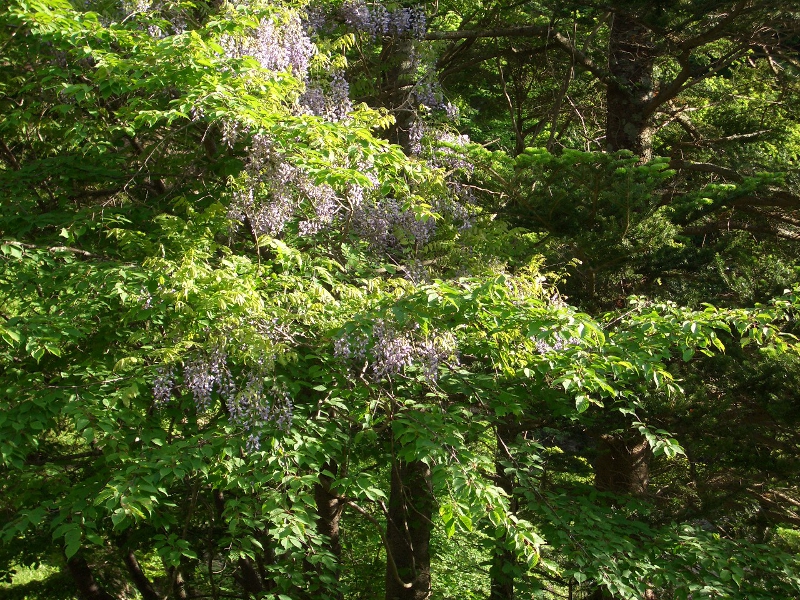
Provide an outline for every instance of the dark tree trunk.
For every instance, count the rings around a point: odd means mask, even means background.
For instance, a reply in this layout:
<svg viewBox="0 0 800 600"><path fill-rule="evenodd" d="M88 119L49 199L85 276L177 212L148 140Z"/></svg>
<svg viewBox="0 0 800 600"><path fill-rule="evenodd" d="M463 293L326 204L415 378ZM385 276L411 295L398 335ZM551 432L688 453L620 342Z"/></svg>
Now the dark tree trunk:
<svg viewBox="0 0 800 600"><path fill-rule="evenodd" d="M645 162L652 158L652 110L648 104L654 95L653 74L655 53L651 33L647 28L628 15L615 12L611 26L608 57L608 64L611 77L607 90L606 146L609 151L630 150Z"/></svg>
<svg viewBox="0 0 800 600"><path fill-rule="evenodd" d="M329 538L330 542L329 548L338 560L341 555L340 532L340 519L344 505L339 497L331 491L332 477L321 473L314 490L316 507L318 513L317 528L319 533ZM330 461L323 466L323 470L336 475L338 467L335 461Z"/></svg>
<svg viewBox="0 0 800 600"><path fill-rule="evenodd" d="M386 591L385 600L426 600L430 595L431 589L430 566L430 541L434 500L431 482L431 472L429 466L420 461L408 462L397 460L392 466L387 525L387 553Z"/></svg>
<svg viewBox="0 0 800 600"><path fill-rule="evenodd" d="M604 435L600 437L598 445L598 455L594 464L595 474L595 488L601 491L638 496L642 496L646 493L649 480L649 470L652 452L646 439L638 433L632 432L628 435ZM614 598L605 588L596 587L591 594L588 600L610 600Z"/></svg>
<svg viewBox="0 0 800 600"><path fill-rule="evenodd" d="M184 578L180 569L176 569L173 573L173 597L179 600L188 600L189 596L186 587L186 583Z"/></svg>
<svg viewBox="0 0 800 600"><path fill-rule="evenodd" d="M134 550L123 550L123 560L130 575L132 581L144 600L161 600L161 597L143 571L133 551Z"/></svg>
<svg viewBox="0 0 800 600"><path fill-rule="evenodd" d="M246 597L257 595L275 588L274 582L268 576L266 565L274 563L274 553L268 536L263 532L257 532L256 534L263 549L262 553L257 554L255 562L251 559L246 557L240 558L237 562L237 569L233 576L235 581L239 584ZM225 497L222 490L213 490L213 498L218 529L224 530L225 526L223 517L225 505Z"/></svg>
<svg viewBox="0 0 800 600"><path fill-rule="evenodd" d="M639 434L625 436L616 435L605 435L600 437L598 454L595 464L595 486L598 490L637 496L641 496L646 493L649 479L649 469L652 453L646 440Z"/></svg>
<svg viewBox="0 0 800 600"><path fill-rule="evenodd" d="M612 600L613 597L603 588L597 588L594 589L590 595L587 600Z"/></svg>
<svg viewBox="0 0 800 600"><path fill-rule="evenodd" d="M261 577L250 559L245 557L239 559L237 564L238 568L238 572L234 577L239 583L244 591L247 595L261 593L264 589Z"/></svg>
<svg viewBox="0 0 800 600"><path fill-rule="evenodd" d="M68 570L75 583L82 600L117 600L110 594L101 587L94 578L93 574L86 560L81 555L76 555L67 560L67 564Z"/></svg>
<svg viewBox="0 0 800 600"><path fill-rule="evenodd" d="M514 600L514 581L513 568L516 562L516 557L514 553L506 549L504 544L499 544L493 555L490 570L491 585L490 600ZM497 426L496 436L497 446L495 461L495 467L498 486L506 492L511 500L511 510L516 512L517 504L513 497L514 482L512 477L506 474L505 463L512 459L508 450L509 445L515 434L508 423L502 423Z"/></svg>
<svg viewBox="0 0 800 600"><path fill-rule="evenodd" d="M329 539L329 549L339 564L341 557L340 528L340 520L344 505L342 501L331 489L333 477L320 473L319 480L314 489L315 502L318 515L317 528L318 533L325 536ZM323 466L322 471L326 471L334 475L338 473L338 464L331 459ZM319 573L325 569L324 565L318 565L317 569ZM332 574L338 581L338 570ZM336 597L341 598L341 594L336 590ZM331 594L335 590L329 590Z"/></svg>

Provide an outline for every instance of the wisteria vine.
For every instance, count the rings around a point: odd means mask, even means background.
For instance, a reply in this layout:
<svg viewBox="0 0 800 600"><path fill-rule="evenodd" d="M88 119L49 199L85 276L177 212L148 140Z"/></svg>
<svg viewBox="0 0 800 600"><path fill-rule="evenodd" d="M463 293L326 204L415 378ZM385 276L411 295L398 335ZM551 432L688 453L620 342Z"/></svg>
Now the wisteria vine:
<svg viewBox="0 0 800 600"><path fill-rule="evenodd" d="M441 364L450 361L453 365L458 363L457 341L451 332L433 332L423 336L416 326L401 328L379 317L374 323L368 333L362 331L344 332L334 341L334 356L350 367L354 372L368 375L374 381L392 379L414 366L421 368L424 378L432 384L437 382Z"/></svg>

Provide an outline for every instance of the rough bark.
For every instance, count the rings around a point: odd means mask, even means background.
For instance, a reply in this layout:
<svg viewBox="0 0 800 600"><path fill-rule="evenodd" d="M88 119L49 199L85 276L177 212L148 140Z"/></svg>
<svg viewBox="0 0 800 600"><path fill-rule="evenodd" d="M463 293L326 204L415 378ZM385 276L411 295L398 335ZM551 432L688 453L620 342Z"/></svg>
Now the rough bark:
<svg viewBox="0 0 800 600"><path fill-rule="evenodd" d="M318 513L317 528L319 533L330 539L329 549L338 559L341 555L340 530L340 519L344 505L339 497L331 491L332 477L321 473L314 490L316 507ZM335 474L338 470L338 466L335 461L330 461L324 465L322 470Z"/></svg>
<svg viewBox="0 0 800 600"><path fill-rule="evenodd" d="M649 480L649 469L652 453L649 445L643 437L637 433L626 436L620 435L604 435L600 437L598 445L598 455L594 464L595 476L595 488L601 491L641 496L646 493ZM602 587L596 587L589 596L589 600L613 600L614 596Z"/></svg>
<svg viewBox="0 0 800 600"><path fill-rule="evenodd" d="M238 571L234 577L237 580L248 597L251 594L258 594L265 590L258 572L249 558L240 558L238 561Z"/></svg>
<svg viewBox="0 0 800 600"><path fill-rule="evenodd" d="M67 564L68 570L75 583L82 600L116 600L114 596L109 593L96 581L92 572L85 558L79 555L76 555L67 560Z"/></svg>
<svg viewBox="0 0 800 600"><path fill-rule="evenodd" d="M613 17L610 33L608 64L611 79L607 84L606 144L608 151L630 150L645 162L652 158L652 109L649 104L654 94L653 76L655 55L651 33L647 28L630 16L616 13Z"/></svg>
<svg viewBox="0 0 800 600"><path fill-rule="evenodd" d="M340 539L340 519L345 505L341 498L330 489L334 478L325 474L326 471L332 474L338 474L338 464L330 459L323 467L319 477L319 481L315 486L314 490L315 502L318 515L317 524L318 533L325 536L329 539L328 549L336 558L339 563L342 550ZM319 573L326 568L321 564L316 568ZM331 573L325 572L331 574L338 579L338 571ZM341 594L337 590L334 597L341 598ZM330 590L330 594L334 594L334 590Z"/></svg>
<svg viewBox="0 0 800 600"><path fill-rule="evenodd" d="M179 569L174 572L173 597L182 600L188 600L189 595L186 588L186 583L184 577Z"/></svg>
<svg viewBox="0 0 800 600"><path fill-rule="evenodd" d="M490 570L491 585L490 590L490 600L514 600L514 575L507 571L508 566L514 566L516 558L513 553L500 544L493 555ZM508 445L514 436L514 432L508 424L499 424L496 433L497 447L495 459L495 468L498 486L505 491L511 499L511 510L516 511L517 506L512 494L514 485L513 478L506 474L504 462L508 462L511 458L508 449Z"/></svg>
<svg viewBox="0 0 800 600"><path fill-rule="evenodd" d="M430 467L421 461L409 461L396 460L392 466L390 493L387 523L387 552L392 553L387 563L385 600L426 600L431 594L430 561L430 539L432 527L432 514L434 503ZM397 570L391 568L392 561Z"/></svg>
<svg viewBox="0 0 800 600"><path fill-rule="evenodd" d="M394 40L384 48L382 59L388 66L384 74L385 80L383 84L384 105L395 118L395 123L388 133L389 141L401 146L407 155L412 154L411 129L416 117L416 103L412 93L414 78L414 70L412 61L414 41L407 38Z"/></svg>
<svg viewBox="0 0 800 600"><path fill-rule="evenodd" d="M595 486L598 490L603 491L641 496L646 493L649 480L649 467L652 454L648 442L641 436L637 434L628 436L614 435L602 435L599 441L599 451L595 464Z"/></svg>

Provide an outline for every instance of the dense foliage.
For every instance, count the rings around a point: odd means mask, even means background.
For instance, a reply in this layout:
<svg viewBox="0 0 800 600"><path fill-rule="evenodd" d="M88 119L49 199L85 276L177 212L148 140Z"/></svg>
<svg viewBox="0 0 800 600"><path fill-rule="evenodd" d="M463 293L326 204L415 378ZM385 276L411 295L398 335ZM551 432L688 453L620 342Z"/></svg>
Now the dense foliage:
<svg viewBox="0 0 800 600"><path fill-rule="evenodd" d="M388 598L774 599L800 596L800 523L797 323L798 151L796 6L776 8L760 1L597 5L448 1L426 6L370 2L10 0L0 17L0 361L0 596L12 598Z"/></svg>

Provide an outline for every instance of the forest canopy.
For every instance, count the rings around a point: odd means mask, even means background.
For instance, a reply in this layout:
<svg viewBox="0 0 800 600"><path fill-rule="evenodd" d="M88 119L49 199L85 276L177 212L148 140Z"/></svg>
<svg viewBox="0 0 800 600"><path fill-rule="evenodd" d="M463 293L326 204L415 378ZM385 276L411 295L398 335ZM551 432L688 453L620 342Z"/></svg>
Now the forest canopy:
<svg viewBox="0 0 800 600"><path fill-rule="evenodd" d="M455 0L421 3L320 0L9 0L0 15L0 597L9 599L160 600L203 598L335 599L762 600L800 598L800 361L798 341L800 208L800 3L756 0L616 3Z"/></svg>

